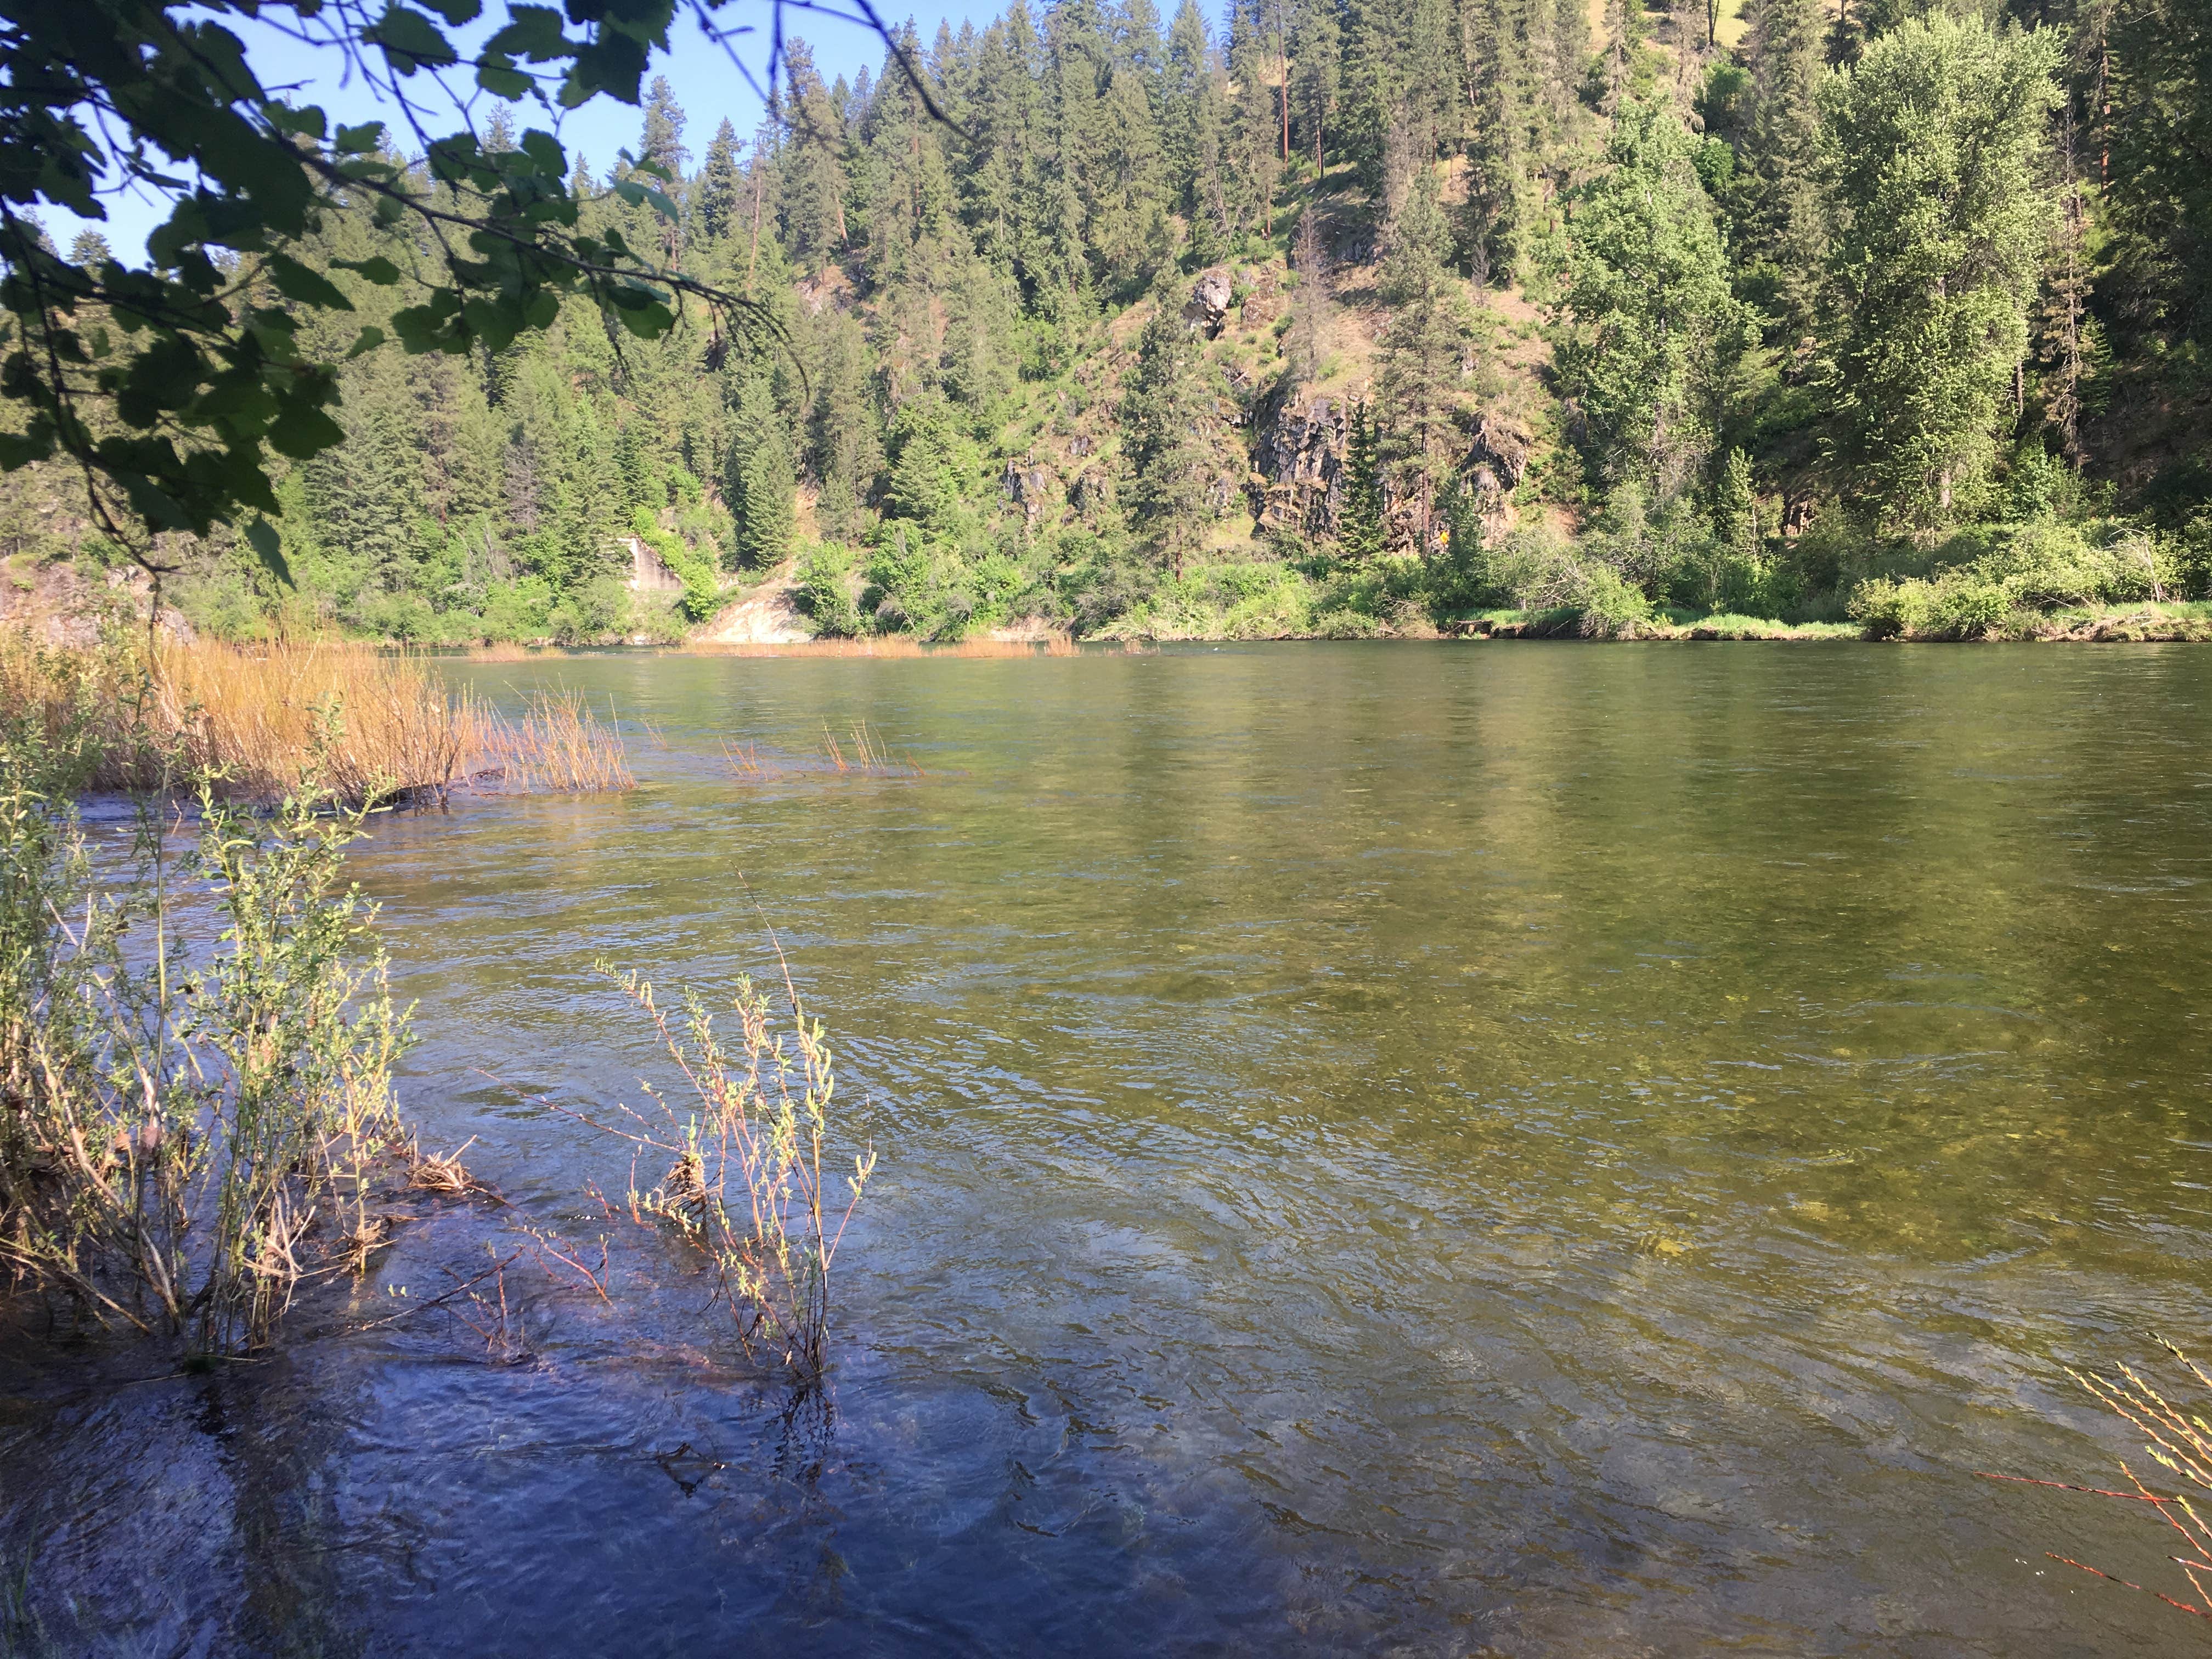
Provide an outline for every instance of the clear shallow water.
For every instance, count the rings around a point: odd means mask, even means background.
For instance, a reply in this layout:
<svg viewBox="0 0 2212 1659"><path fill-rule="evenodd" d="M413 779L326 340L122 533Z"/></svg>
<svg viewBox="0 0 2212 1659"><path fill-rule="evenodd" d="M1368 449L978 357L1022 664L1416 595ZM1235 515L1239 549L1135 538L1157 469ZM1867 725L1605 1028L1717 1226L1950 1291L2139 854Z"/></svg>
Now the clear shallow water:
<svg viewBox="0 0 2212 1659"><path fill-rule="evenodd" d="M383 824L356 868L385 908L398 993L421 1000L405 1103L531 1216L581 1231L586 1180L620 1187L627 1164L526 1097L632 1101L653 1058L589 964L598 953L705 986L770 968L773 922L883 1163L842 1262L833 1414L790 1413L691 1317L696 1285L633 1290L615 1313L539 1277L516 1280L536 1360L493 1367L445 1320L319 1336L482 1264L505 1218L447 1209L405 1235L356 1304L307 1310L281 1358L218 1377L94 1383L21 1343L0 1352L0 1538L50 1610L76 1595L86 1638L157 1652L796 1652L2085 1653L2160 1651L2191 1637L2182 1616L2045 1559L2052 1548L2144 1577L2162 1544L2130 1506L1976 1480L1981 1468L2106 1484L2128 1441L2083 1406L2063 1372L2208 1332L2212 1037L2201 1011L2212 943L2212 652L2116 649L1306 645L1029 660L607 659L453 669L487 688L580 684L662 733L631 744L644 789L623 799L492 802ZM803 755L861 718L927 776L731 775L725 739Z"/></svg>

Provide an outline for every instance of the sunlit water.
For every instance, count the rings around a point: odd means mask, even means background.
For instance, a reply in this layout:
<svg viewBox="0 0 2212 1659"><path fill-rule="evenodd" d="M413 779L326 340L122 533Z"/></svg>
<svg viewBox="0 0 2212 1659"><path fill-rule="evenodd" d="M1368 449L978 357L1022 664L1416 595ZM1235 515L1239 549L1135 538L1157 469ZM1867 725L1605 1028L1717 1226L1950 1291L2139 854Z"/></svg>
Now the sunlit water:
<svg viewBox="0 0 2212 1659"><path fill-rule="evenodd" d="M279 1358L213 1376L129 1382L18 1341L0 1356L0 1538L68 1650L326 1654L995 1653L2101 1653L2160 1650L2195 1636L2180 1614L2047 1559L2051 1549L2145 1577L2167 1552L2140 1506L1978 1479L1984 1469L2108 1485L2133 1442L2087 1406L2063 1368L2146 1358L2153 1330L2212 1347L2203 1276L2212 1189L2212 1037L2202 1012L2212 939L2212 651L2158 649L1304 645L1024 660L604 659L453 669L497 695L558 681L620 710L643 787L625 798L478 802L381 825L356 868L384 910L399 994L420 1000L405 1105L534 1221L616 1241L617 1307L520 1267L510 1278L535 1359L504 1366L438 1313L346 1334L505 1252L509 1213L432 1206L353 1297L305 1310ZM603 1105L669 1079L591 962L599 954L708 988L774 968L769 924L840 1054L842 1100L882 1163L841 1261L830 1410L793 1414L696 1312L700 1286L644 1278L663 1256L581 1195L627 1182L627 1160L529 1097ZM925 775L880 778L793 765L861 720ZM734 774L723 743L757 744L766 775Z"/></svg>

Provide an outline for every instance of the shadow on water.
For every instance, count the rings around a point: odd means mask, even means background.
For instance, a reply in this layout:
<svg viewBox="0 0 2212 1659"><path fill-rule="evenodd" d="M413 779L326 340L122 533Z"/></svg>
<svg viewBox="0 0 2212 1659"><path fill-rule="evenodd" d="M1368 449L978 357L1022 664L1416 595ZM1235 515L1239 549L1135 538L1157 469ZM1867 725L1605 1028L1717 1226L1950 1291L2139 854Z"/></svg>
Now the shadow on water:
<svg viewBox="0 0 2212 1659"><path fill-rule="evenodd" d="M2063 1376L2205 1326L2212 775L2203 752L2212 653L1344 646L1008 660L599 659L452 669L495 694L565 682L651 726L629 797L464 803L452 816L387 821L357 859L424 1036L403 1091L428 1145L459 1145L532 1223L592 1239L628 1171L531 1094L602 1106L657 1075L650 1046L588 969L599 954L704 987L775 970L761 921L774 923L881 1164L842 1255L828 1388L795 1401L715 1338L696 1279L618 1229L615 1306L546 1273L512 1279L519 1364L447 1318L384 1321L398 1300L479 1270L503 1223L462 1205L434 1210L262 1366L116 1387L130 1357L63 1357L24 1340L0 1352L0 1549L30 1565L33 1604L84 1651L540 1654L765 1645L805 1652L1929 1653L2154 1651L2179 1638L2172 1613L2052 1566L2046 1548L2153 1571L2159 1541L2106 1505L1976 1480L1984 1468L2100 1483L2124 1447ZM742 753L802 755L863 721L921 775L736 766Z"/></svg>

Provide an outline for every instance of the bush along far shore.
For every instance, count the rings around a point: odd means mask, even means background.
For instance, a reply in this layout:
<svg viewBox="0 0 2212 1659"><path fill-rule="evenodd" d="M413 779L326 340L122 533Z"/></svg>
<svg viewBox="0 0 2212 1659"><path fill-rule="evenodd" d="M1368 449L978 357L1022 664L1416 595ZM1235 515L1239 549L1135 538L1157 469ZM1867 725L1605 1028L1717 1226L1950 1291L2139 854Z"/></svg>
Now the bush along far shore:
<svg viewBox="0 0 2212 1659"><path fill-rule="evenodd" d="M896 562L825 544L799 560L793 599L822 638L939 640L1049 631L1061 637L1134 641L1430 637L1441 634L1499 638L2155 641L2212 639L2212 519L2164 533L2124 520L2080 522L2047 516L1933 538L1879 538L1841 520L1817 520L1801 535L1732 550L1694 526L1601 520L1577 541L1544 524L1504 529L1464 504L1431 557L1383 552L1352 559L1326 543L1224 549L1176 572L1131 573L1097 537L1066 550L1051 584L1024 580L1009 567L988 590L916 589Z"/></svg>

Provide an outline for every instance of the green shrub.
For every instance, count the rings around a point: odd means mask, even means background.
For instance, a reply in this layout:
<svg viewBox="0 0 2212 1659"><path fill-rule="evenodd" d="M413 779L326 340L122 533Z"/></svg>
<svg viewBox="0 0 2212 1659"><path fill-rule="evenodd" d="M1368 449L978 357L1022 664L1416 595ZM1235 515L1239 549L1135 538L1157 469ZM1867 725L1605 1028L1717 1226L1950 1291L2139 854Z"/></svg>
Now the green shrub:
<svg viewBox="0 0 2212 1659"><path fill-rule="evenodd" d="M1573 600L1581 615L1577 630L1586 638L1617 638L1632 635L1639 624L1649 622L1654 614L1651 603L1643 592L1608 566L1591 561L1583 568L1580 590Z"/></svg>
<svg viewBox="0 0 2212 1659"><path fill-rule="evenodd" d="M1310 631L1316 636L1329 639L1370 639L1381 637L1384 631L1382 623L1374 616L1349 609L1339 608L1316 617Z"/></svg>
<svg viewBox="0 0 2212 1659"><path fill-rule="evenodd" d="M1861 583L1850 599L1850 613L1870 639L1971 640L1984 638L2004 631L2014 605L2002 586L1971 569L1960 568L1946 571L1935 578L1875 578Z"/></svg>
<svg viewBox="0 0 2212 1659"><path fill-rule="evenodd" d="M820 544L807 550L799 561L797 596L799 607L811 619L817 635L833 637L855 637L866 630L863 620L851 591L851 550L836 544Z"/></svg>
<svg viewBox="0 0 2212 1659"><path fill-rule="evenodd" d="M552 607L546 621L553 640L564 646L588 644L619 632L628 611L629 596L623 582L611 575L592 580L565 595Z"/></svg>
<svg viewBox="0 0 2212 1659"><path fill-rule="evenodd" d="M712 559L694 550L682 538L662 530L648 509L639 507L633 514L633 532L684 583L683 611L690 622L700 623L709 619L720 606L720 586Z"/></svg>

